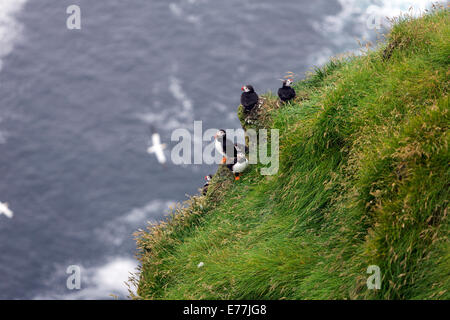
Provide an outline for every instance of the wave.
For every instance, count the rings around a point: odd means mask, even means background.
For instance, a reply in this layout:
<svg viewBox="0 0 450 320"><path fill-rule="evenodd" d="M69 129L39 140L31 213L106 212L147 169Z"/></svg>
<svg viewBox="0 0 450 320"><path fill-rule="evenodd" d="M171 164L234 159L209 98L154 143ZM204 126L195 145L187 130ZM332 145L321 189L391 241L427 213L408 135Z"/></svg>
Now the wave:
<svg viewBox="0 0 450 320"><path fill-rule="evenodd" d="M3 144L5 144L7 140L8 135L6 131L5 131L1 128L1 124L3 121L3 120L0 114L0 145ZM1 65L1 61L0 63Z"/></svg>
<svg viewBox="0 0 450 320"><path fill-rule="evenodd" d="M176 201L154 199L142 207L134 208L128 212L121 216L108 222L104 225L95 229L95 233L100 239L106 243L111 244L117 247L121 246L127 240L132 239L132 233L140 226L147 222L152 223L156 223L161 216L169 213L171 207L175 207Z"/></svg>
<svg viewBox="0 0 450 320"><path fill-rule="evenodd" d="M368 40L371 41L375 40L380 30L386 30L390 28L389 19L396 17L403 13L407 13L414 16L422 14L434 4L443 4L449 1L415 0L337 0L341 7L340 11L334 15L327 15L320 21L314 23L313 26L315 30L323 34L330 44L328 48L323 49L314 55L313 64L319 65L326 61L323 56L332 52L335 54L349 48L353 48L350 52L358 54L358 47L356 39Z"/></svg>
<svg viewBox="0 0 450 320"><path fill-rule="evenodd" d="M3 64L3 59L12 52L15 44L21 36L23 30L23 26L16 20L16 16L23 8L27 0L2 0L0 3L0 71L2 70Z"/></svg>
<svg viewBox="0 0 450 320"><path fill-rule="evenodd" d="M183 2L177 3L171 2L173 3L169 3L169 9L174 16L178 18L183 19L187 22L194 24L198 24L201 22L201 18L198 15L190 13L186 13L186 11L191 12L198 12L198 8L196 8L196 7L199 2L199 0L184 0Z"/></svg>
<svg viewBox="0 0 450 320"><path fill-rule="evenodd" d="M326 31L343 32L348 23L356 24L353 30L360 30L363 34L371 29L367 27L369 19L374 16L378 17L382 19L395 17L407 11L414 16L419 15L431 7L433 3L438 3L439 1L425 0L370 0L337 0L341 6L341 11L336 15L326 17L324 27ZM361 23L363 28L361 30ZM442 3L446 1L440 1Z"/></svg>
<svg viewBox="0 0 450 320"><path fill-rule="evenodd" d="M180 111L179 109L178 115L182 117L190 120L190 122L193 121L193 104L191 100L189 99L182 86L181 85L181 81L177 78L173 76L170 79L169 90L172 95L178 103L183 107Z"/></svg>
<svg viewBox="0 0 450 320"><path fill-rule="evenodd" d="M89 267L85 267L80 263L68 263L65 265L58 265L55 267L51 277L45 281L46 285L50 287L56 287L56 283L64 283L69 275L65 273L67 266L73 264L79 266L81 270L81 289L71 291L58 289L53 292L45 291L37 295L32 299L39 300L55 299L76 300L110 299L112 295L120 299L125 299L129 293L127 289L135 290L135 288L130 288L124 283L128 281L129 276L136 271L138 264L137 260L127 256L117 255L113 255L102 264ZM146 222L155 224L160 216L169 214L171 207L175 207L176 202L169 200L155 199L141 207L133 208L119 217L108 222L104 225L94 230L95 235L102 241L116 247L123 245L124 241L132 239L134 230L135 231Z"/></svg>
<svg viewBox="0 0 450 320"><path fill-rule="evenodd" d="M115 297L119 299L126 299L129 293L129 288L133 293L137 288L127 287L129 276L136 271L138 264L136 260L128 257L116 256L107 261L106 263L98 266L85 268L80 264L81 286L80 290L66 291L64 293L50 292L39 294L32 299L37 300L86 300L109 299ZM69 274L64 273L67 267L63 266L58 267L55 278L51 280L51 284L57 281L64 283Z"/></svg>

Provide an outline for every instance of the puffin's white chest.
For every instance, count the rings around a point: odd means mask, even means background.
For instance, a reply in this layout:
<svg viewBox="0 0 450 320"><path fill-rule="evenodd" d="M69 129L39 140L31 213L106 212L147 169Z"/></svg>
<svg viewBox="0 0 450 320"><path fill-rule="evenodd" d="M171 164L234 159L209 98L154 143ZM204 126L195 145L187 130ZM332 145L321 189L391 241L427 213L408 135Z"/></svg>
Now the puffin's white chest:
<svg viewBox="0 0 450 320"><path fill-rule="evenodd" d="M248 165L248 161L246 158L245 161L241 162L237 162L233 167L232 170L234 173L240 173L244 171Z"/></svg>
<svg viewBox="0 0 450 320"><path fill-rule="evenodd" d="M225 154L223 150L223 146L221 142L217 139L215 141L215 147L218 152L223 156L225 156Z"/></svg>

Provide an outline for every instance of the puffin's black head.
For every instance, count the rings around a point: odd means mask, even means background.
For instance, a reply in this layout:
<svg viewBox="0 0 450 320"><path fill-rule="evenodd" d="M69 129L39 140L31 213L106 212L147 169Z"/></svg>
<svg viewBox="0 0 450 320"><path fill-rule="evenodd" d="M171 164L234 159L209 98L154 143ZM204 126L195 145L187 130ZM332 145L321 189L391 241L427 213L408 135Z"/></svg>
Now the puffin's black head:
<svg viewBox="0 0 450 320"><path fill-rule="evenodd" d="M254 92L254 88L250 85L246 85L241 88L241 90L245 92Z"/></svg>
<svg viewBox="0 0 450 320"><path fill-rule="evenodd" d="M239 160L246 159L245 154L242 152L238 152L237 155L237 160Z"/></svg>
<svg viewBox="0 0 450 320"><path fill-rule="evenodd" d="M207 175L206 177L205 175L205 180L208 181L210 181L212 179L212 175Z"/></svg>
<svg viewBox="0 0 450 320"><path fill-rule="evenodd" d="M221 129L217 131L214 137L215 139L219 138L227 136L226 135L226 131L222 129Z"/></svg>

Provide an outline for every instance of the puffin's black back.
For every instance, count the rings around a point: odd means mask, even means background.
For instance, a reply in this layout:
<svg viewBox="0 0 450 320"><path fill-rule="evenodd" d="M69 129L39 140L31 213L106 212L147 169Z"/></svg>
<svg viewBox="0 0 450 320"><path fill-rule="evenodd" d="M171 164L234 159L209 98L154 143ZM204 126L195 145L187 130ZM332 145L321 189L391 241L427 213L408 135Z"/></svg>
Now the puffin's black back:
<svg viewBox="0 0 450 320"><path fill-rule="evenodd" d="M254 92L254 90L252 86L247 86L247 89L248 87L250 91L248 92L243 92L241 96L241 103L247 112L252 110L255 106L258 103L259 99L258 95Z"/></svg>
<svg viewBox="0 0 450 320"><path fill-rule="evenodd" d="M232 171L234 166L237 162L237 157L235 157L234 159L233 157L232 163L227 163L227 165L226 165L229 170Z"/></svg>
<svg viewBox="0 0 450 320"><path fill-rule="evenodd" d="M291 87L283 85L283 87L278 90L278 95L281 101L285 102L293 99L296 95L295 90Z"/></svg>
<svg viewBox="0 0 450 320"><path fill-rule="evenodd" d="M219 140L222 146L223 152L226 154L227 158L236 158L237 156L237 150L234 144L229 140L227 139L226 134L223 137L219 138Z"/></svg>

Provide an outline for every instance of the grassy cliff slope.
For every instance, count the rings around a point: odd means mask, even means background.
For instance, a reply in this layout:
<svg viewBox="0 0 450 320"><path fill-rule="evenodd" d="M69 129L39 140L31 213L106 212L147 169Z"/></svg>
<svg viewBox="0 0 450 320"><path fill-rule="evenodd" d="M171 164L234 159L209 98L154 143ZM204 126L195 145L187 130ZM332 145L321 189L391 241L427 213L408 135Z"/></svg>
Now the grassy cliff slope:
<svg viewBox="0 0 450 320"><path fill-rule="evenodd" d="M361 56L335 59L306 79L295 84L297 100L278 109L276 97L267 93L256 127L280 129L280 169L275 176L261 176L260 165L251 166L239 181L235 181L223 166L219 167L206 196L194 196L164 223L139 232L137 236L141 269L133 280L139 287L135 298L152 299L450 299L450 277L449 222L448 216L449 180L449 109L450 15L447 9L439 9L420 18L402 17L395 23L385 43ZM368 290L366 285L368 265L379 265L383 281L380 290ZM200 261L205 266L197 268Z"/></svg>

